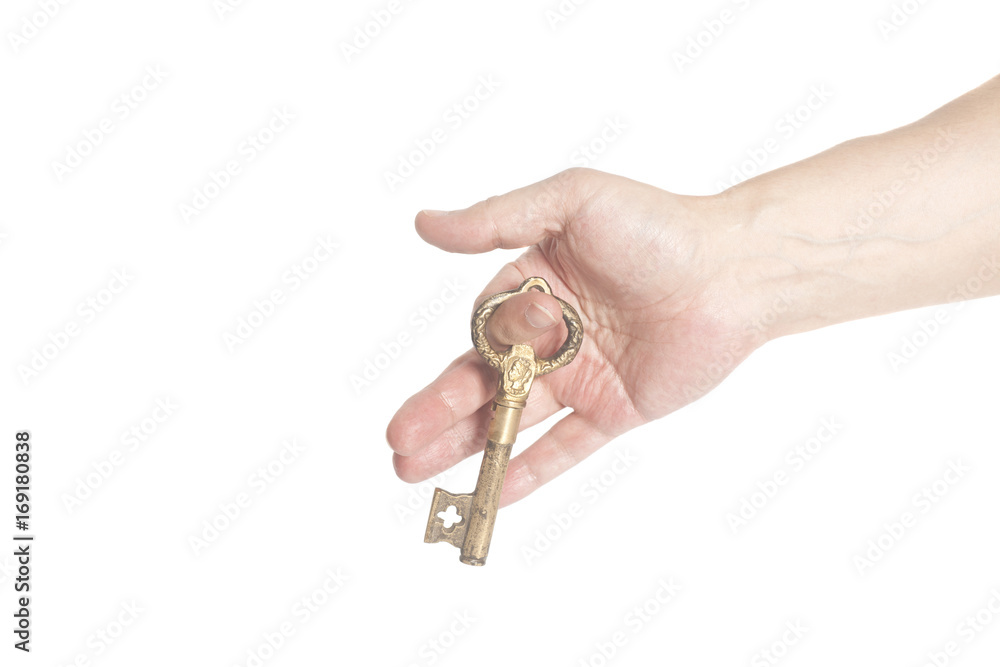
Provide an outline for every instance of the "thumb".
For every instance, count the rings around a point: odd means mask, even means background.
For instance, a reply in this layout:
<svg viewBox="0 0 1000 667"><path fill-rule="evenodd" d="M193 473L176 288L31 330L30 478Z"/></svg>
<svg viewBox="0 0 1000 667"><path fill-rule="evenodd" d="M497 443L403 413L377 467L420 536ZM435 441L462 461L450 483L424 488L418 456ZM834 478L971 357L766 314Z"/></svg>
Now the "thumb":
<svg viewBox="0 0 1000 667"><path fill-rule="evenodd" d="M500 305L486 323L486 333L488 339L495 349L501 349L511 345L522 343L530 343L544 334L560 330L565 338L565 326L557 326L562 324L561 309L558 302L553 296L533 290L515 295ZM539 354L550 352L544 344L549 341L545 338L542 342L545 349L537 349Z"/></svg>
<svg viewBox="0 0 1000 667"><path fill-rule="evenodd" d="M480 253L499 248L520 248L535 244L548 237L558 236L596 187L595 178L600 172L576 168L561 172L545 180L496 197L492 197L461 211L422 211L415 217L416 232L427 242L450 252L469 253Z"/></svg>

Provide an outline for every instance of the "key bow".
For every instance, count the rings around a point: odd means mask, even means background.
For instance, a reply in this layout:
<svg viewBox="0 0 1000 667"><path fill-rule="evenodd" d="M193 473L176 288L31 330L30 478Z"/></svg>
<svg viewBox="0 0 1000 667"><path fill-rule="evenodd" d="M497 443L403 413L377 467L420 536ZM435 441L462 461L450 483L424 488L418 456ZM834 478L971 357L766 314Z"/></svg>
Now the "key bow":
<svg viewBox="0 0 1000 667"><path fill-rule="evenodd" d="M513 352L513 348L503 353L498 352L493 349L486 337L486 323L500 305L512 296L534 289L552 295L551 287L542 277L532 277L522 282L518 288L496 294L483 301L473 314L471 324L473 346L490 366L500 371L506 358ZM563 319L569 333L563 344L555 354L547 358L534 358L534 375L543 375L569 364L575 357L580 348L583 338L583 329L581 320L575 309L563 300L553 295L560 305Z"/></svg>

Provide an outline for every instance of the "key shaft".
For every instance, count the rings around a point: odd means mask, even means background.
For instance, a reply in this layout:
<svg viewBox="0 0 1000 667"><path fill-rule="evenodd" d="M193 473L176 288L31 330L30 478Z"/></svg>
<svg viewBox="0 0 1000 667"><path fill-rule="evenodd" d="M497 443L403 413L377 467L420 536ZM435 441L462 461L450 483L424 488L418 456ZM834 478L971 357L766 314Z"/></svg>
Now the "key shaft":
<svg viewBox="0 0 1000 667"><path fill-rule="evenodd" d="M476 487L472 498L467 528L460 559L464 563L472 565L483 565L488 554L498 510L504 480L512 448L515 443L521 416L535 371L534 351L530 345L516 345L510 351L502 366L507 371L501 373L499 390L493 404L493 415L488 429L487 442Z"/></svg>

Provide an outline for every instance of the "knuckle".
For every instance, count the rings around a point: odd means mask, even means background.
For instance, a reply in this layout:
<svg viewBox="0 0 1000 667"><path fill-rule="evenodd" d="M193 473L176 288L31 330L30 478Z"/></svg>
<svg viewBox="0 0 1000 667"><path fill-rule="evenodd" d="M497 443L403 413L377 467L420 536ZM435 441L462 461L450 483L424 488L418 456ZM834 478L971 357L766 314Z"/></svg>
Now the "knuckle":
<svg viewBox="0 0 1000 667"><path fill-rule="evenodd" d="M517 331L516 327L507 319L494 318L490 321L492 326L488 328L491 335L500 345L508 345L513 343L516 337Z"/></svg>
<svg viewBox="0 0 1000 667"><path fill-rule="evenodd" d="M593 173L595 170L585 167L572 166L566 169L561 174L567 179L579 179L587 177L587 175Z"/></svg>
<svg viewBox="0 0 1000 667"><path fill-rule="evenodd" d="M568 190L573 191L593 182L596 177L603 173L591 168L574 166L567 169L557 175L558 182Z"/></svg>
<svg viewBox="0 0 1000 667"><path fill-rule="evenodd" d="M443 389L437 388L434 392L435 397L446 409L450 417L454 420L456 415L454 403Z"/></svg>
<svg viewBox="0 0 1000 667"><path fill-rule="evenodd" d="M503 199L503 195L493 195L479 202L474 208L479 216L488 224L490 231L491 239L491 243L494 248L505 248L502 232L502 227L500 222L503 217L502 213Z"/></svg>
<svg viewBox="0 0 1000 667"><path fill-rule="evenodd" d="M606 174L593 169L582 167L571 167L554 176L546 186L546 190L553 201L553 209L561 214L564 224L568 224L582 205L600 186L599 179Z"/></svg>

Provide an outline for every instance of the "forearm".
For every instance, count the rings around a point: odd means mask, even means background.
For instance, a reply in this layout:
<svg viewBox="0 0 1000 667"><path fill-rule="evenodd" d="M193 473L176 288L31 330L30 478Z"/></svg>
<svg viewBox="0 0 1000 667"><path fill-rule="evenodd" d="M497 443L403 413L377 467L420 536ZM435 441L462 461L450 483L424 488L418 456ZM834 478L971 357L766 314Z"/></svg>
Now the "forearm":
<svg viewBox="0 0 1000 667"><path fill-rule="evenodd" d="M1000 293L1000 147L1000 76L916 122L884 134L852 140L806 160L757 177L720 195L731 208L749 213L733 218L747 240L733 250L741 276L752 284L764 308L780 293L786 310L766 334L770 338L873 315Z"/></svg>

